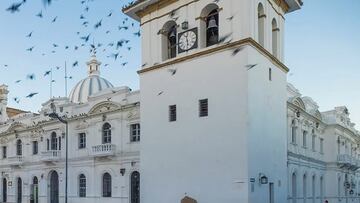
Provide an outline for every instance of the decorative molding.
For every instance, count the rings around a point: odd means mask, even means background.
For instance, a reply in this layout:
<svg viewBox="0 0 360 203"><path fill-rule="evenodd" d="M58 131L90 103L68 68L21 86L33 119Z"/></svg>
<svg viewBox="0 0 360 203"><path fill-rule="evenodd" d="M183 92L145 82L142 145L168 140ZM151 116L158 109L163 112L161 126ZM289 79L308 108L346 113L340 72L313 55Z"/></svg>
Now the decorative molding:
<svg viewBox="0 0 360 203"><path fill-rule="evenodd" d="M290 151L287 152L288 156L292 157L306 161L315 163L325 166L326 164L326 162L321 160L315 159L316 158L309 157L299 154L294 153Z"/></svg>
<svg viewBox="0 0 360 203"><path fill-rule="evenodd" d="M27 126L24 124L20 122L15 122L10 125L10 126L7 130L8 132L12 132L20 130L22 130L26 129Z"/></svg>
<svg viewBox="0 0 360 203"><path fill-rule="evenodd" d="M161 18L165 16L167 16L174 12L175 11L176 11L191 4L200 1L198 0L194 0L178 7L175 9L171 10L171 11L159 16L153 18L149 20L145 21L141 23L140 22L140 26L141 26L148 23ZM158 10L157 9L150 11L146 12L142 11L143 12L140 16L139 13L140 12L139 10L136 14L141 18L150 13L156 11L154 10ZM177 0L166 0L169 1L179 1ZM162 7L157 8L160 9L164 7Z"/></svg>
<svg viewBox="0 0 360 203"><path fill-rule="evenodd" d="M107 101L103 102L101 102L97 104L92 107L88 114L95 114L107 112L117 110L115 109L121 108L121 106L113 102Z"/></svg>
<svg viewBox="0 0 360 203"><path fill-rule="evenodd" d="M200 16L195 18L196 22L198 20L206 21L207 17L210 17L208 16ZM219 13L224 10L223 9L222 7L217 9L217 13ZM212 15L214 15L213 13Z"/></svg>
<svg viewBox="0 0 360 203"><path fill-rule="evenodd" d="M186 61L199 57L211 54L217 52L244 46L251 46L257 50L263 55L267 58L276 66L281 70L286 73L290 71L289 70L287 66L286 66L278 59L268 51L252 38L247 38L240 40L230 43L223 44L216 46L213 48L208 49L201 51L199 51L193 54L181 57L180 57L166 61L160 64L154 65L154 66L139 70L138 73L139 74L155 70L169 66Z"/></svg>
<svg viewBox="0 0 360 203"><path fill-rule="evenodd" d="M127 120L131 120L140 119L140 111L138 109L134 109L130 111L129 111L127 115Z"/></svg>
<svg viewBox="0 0 360 203"><path fill-rule="evenodd" d="M141 18L157 10L159 10L165 7L169 6L169 5L179 1L180 0L160 0L155 3L149 5L143 9L136 12L136 16L137 15ZM175 9L173 10L178 10L179 8ZM194 1L199 1L197 0L196 0Z"/></svg>
<svg viewBox="0 0 360 203"><path fill-rule="evenodd" d="M75 126L75 130L81 130L86 129L91 125L85 120L81 121L79 122L81 123L79 123Z"/></svg>

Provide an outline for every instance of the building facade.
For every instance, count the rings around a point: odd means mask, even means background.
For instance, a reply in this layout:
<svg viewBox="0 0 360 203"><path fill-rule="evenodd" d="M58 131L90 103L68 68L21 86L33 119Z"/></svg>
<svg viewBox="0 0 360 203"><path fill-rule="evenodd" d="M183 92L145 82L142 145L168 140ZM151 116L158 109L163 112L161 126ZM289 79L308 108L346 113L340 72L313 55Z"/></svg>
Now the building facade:
<svg viewBox="0 0 360 203"><path fill-rule="evenodd" d="M0 202L10 202L55 203L64 202L65 190L65 142L67 137L69 154L68 191L69 202L139 203L196 202L217 203L221 202L320 203L327 201L331 203L340 203L360 202L360 178L357 170L360 166L360 135L349 118L349 112L346 107L337 107L330 111L320 113L318 104L309 97L304 96L286 80L288 69L283 63L284 31L285 14L302 8L301 0L139 0L123 9L126 14L140 22L142 31L142 68L139 72L140 80L140 91L133 91L127 87L115 87L100 75L101 64L94 55L87 64L88 76L75 86L68 97L52 99L44 103L38 113L25 112L7 107L7 86L0 86ZM65 124L48 116L55 112L68 123L68 132Z"/></svg>
<svg viewBox="0 0 360 203"><path fill-rule="evenodd" d="M68 140L69 162L68 185L68 202L135 202L139 202L139 183L140 179L139 166L140 117L139 112L139 91L132 91L127 87L114 87L105 79L100 77L99 72L100 64L94 56L88 64L89 76L76 85L68 98L54 98L43 104L39 113L19 112L6 119L1 119L0 132L1 157L0 162L1 179L0 190L1 202L49 202L53 203L64 202L65 180L65 147L66 125L51 118L47 115L53 111L51 104L55 104L56 112L61 116L65 116L69 126ZM6 98L7 91L4 85L0 90L2 98ZM3 99L2 104L7 102Z"/></svg>

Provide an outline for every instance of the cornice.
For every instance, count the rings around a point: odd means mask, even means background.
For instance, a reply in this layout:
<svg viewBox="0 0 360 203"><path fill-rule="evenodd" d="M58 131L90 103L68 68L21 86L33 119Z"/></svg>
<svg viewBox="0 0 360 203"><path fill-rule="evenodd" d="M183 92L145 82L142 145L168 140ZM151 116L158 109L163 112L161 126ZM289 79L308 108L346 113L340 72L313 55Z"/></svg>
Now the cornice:
<svg viewBox="0 0 360 203"><path fill-rule="evenodd" d="M332 127L333 127L342 131L343 132L348 132L348 134L353 135L356 140L360 141L360 137L357 135L359 134L357 134L350 129L347 128L339 124L330 124L327 126Z"/></svg>
<svg viewBox="0 0 360 203"><path fill-rule="evenodd" d="M211 54L217 52L224 51L244 46L250 46L254 48L267 58L277 67L281 70L286 73L289 72L289 68L285 65L278 59L253 39L251 38L244 38L246 39L239 40L234 42L218 45L213 48L208 49L204 50L201 50L193 54L176 58L171 60L166 61L160 64L145 68L138 71L138 74L142 74L147 72L152 71L159 69L179 63L183 62L199 57Z"/></svg>
<svg viewBox="0 0 360 203"><path fill-rule="evenodd" d="M136 15L140 18L141 18L157 10L161 9L174 3L180 1L178 0L160 0L156 2L152 4L151 4L140 10L136 11ZM271 0L267 0L269 3L278 14L283 18L285 17L282 14L278 12L276 8L274 7L273 2L281 8L284 13L288 13L290 9L290 7L285 0L274 0L271 3ZM128 6L123 8L121 11L125 13L134 8L140 4L146 2L146 0L139 0L135 2ZM200 1L201 0L194 0L181 6L182 7L186 6L192 3ZM173 10L177 10L180 8L177 8Z"/></svg>
<svg viewBox="0 0 360 203"><path fill-rule="evenodd" d="M302 160L311 162L316 163L321 165L326 166L327 163L324 161L320 160L310 157L309 157L299 154L294 153L290 151L287 152L288 156L300 159Z"/></svg>
<svg viewBox="0 0 360 203"><path fill-rule="evenodd" d="M287 102L288 109L295 111L295 110L299 110L301 114L302 113L306 115L306 116L311 118L312 119L313 119L323 125L327 126L329 124L327 124L315 116L311 114L305 110L301 108L290 102Z"/></svg>
<svg viewBox="0 0 360 203"><path fill-rule="evenodd" d="M70 117L66 119L69 123L72 122L83 119L87 119L97 117L102 115L105 114L120 112L125 111L129 109L134 108L139 106L139 102L135 102L137 103L134 103L122 106L116 109L111 110L92 114L82 114ZM14 133L18 133L18 134L30 131L53 125L60 124L62 124L58 121L54 120L43 120L45 121L40 121L37 125L29 126L21 130L15 131L6 131L2 133L0 133L0 137L2 137L14 134Z"/></svg>

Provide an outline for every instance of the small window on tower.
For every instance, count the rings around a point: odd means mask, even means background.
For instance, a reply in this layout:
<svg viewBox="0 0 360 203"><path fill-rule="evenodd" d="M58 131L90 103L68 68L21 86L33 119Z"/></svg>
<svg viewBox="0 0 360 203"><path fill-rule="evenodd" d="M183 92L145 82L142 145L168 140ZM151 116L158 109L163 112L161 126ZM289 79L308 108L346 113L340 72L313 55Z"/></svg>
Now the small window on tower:
<svg viewBox="0 0 360 203"><path fill-rule="evenodd" d="M269 68L269 81L272 81L272 70L273 69Z"/></svg>
<svg viewBox="0 0 360 203"><path fill-rule="evenodd" d="M177 116L176 105L170 105L169 108L169 121L172 122L176 121L177 120Z"/></svg>
<svg viewBox="0 0 360 203"><path fill-rule="evenodd" d="M199 100L199 117L207 117L208 115L208 99L201 99L203 100Z"/></svg>

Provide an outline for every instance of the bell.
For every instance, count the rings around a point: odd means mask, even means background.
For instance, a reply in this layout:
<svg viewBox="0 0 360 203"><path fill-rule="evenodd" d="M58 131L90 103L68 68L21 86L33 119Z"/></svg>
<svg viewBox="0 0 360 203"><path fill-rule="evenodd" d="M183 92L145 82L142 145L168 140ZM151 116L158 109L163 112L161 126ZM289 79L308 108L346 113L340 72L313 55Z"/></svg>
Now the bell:
<svg viewBox="0 0 360 203"><path fill-rule="evenodd" d="M206 29L210 30L208 29L218 28L218 26L216 20L214 16L212 16L209 21L208 26L209 27Z"/></svg>
<svg viewBox="0 0 360 203"><path fill-rule="evenodd" d="M176 39L176 30L174 29L172 29L170 35L169 34L169 39L171 39L175 37Z"/></svg>

